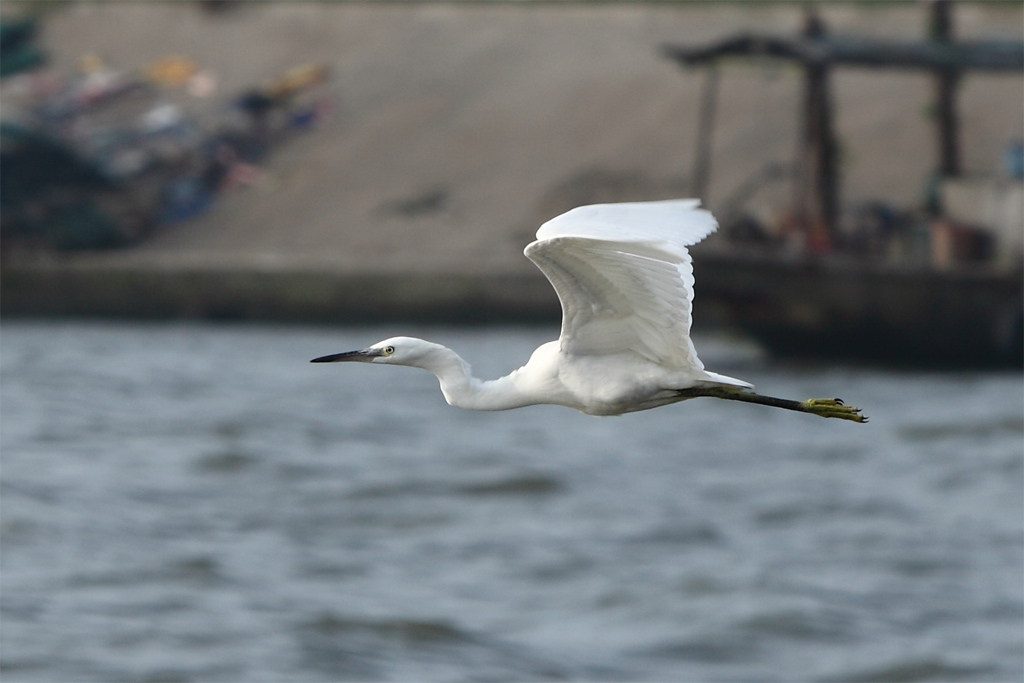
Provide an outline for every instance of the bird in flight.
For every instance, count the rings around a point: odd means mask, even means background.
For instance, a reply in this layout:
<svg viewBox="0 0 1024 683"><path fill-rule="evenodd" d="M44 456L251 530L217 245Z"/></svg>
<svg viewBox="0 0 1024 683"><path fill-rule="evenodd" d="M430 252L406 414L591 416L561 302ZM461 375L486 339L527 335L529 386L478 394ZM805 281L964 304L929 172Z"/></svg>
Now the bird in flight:
<svg viewBox="0 0 1024 683"><path fill-rule="evenodd" d="M831 418L867 422L860 410L835 398L798 401L757 394L750 383L705 370L690 338L694 278L689 247L716 230L717 221L693 199L676 200L591 205L575 208L544 223L524 252L548 278L560 301L563 313L560 337L537 348L524 366L499 379L484 381L472 376L469 364L448 347L416 338L394 336L363 349L314 358L313 363L360 362L418 367L436 374L446 401L453 406L475 410L504 410L539 404L563 405L591 415L615 415L658 407L701 396L753 403Z"/></svg>

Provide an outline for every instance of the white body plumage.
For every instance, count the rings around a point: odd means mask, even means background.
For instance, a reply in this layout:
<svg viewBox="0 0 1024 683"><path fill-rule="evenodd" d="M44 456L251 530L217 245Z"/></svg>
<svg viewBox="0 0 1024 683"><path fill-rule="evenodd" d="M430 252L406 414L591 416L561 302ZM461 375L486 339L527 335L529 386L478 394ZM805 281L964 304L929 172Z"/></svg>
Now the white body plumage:
<svg viewBox="0 0 1024 683"><path fill-rule="evenodd" d="M690 339L694 277L688 248L717 229L717 221L693 199L650 202L593 205L576 208L543 224L523 253L537 265L554 287L562 306L563 316L559 339L540 346L524 366L499 379L484 382L472 376L469 365L453 351L441 345L409 337L390 338L362 350L320 357L312 362L358 361L419 367L436 374L447 402L454 406L476 410L503 410L538 404L563 405L591 415L614 415L652 408L698 396L710 396L759 403L832 417L864 421L857 409L846 407L837 399L814 399L802 402L759 396L749 383L705 370Z"/></svg>

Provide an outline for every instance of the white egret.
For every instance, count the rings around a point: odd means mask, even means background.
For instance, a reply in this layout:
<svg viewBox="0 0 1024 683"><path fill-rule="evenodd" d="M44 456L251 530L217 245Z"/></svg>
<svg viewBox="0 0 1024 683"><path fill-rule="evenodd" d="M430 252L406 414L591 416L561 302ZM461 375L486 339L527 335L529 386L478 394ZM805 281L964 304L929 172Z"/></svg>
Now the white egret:
<svg viewBox="0 0 1024 683"><path fill-rule="evenodd" d="M472 376L469 364L448 347L416 338L396 337L381 341L365 349L313 358L314 363L353 361L419 367L436 374L448 404L474 410L503 410L538 404L563 405L591 415L614 415L657 407L696 397L711 397L748 402L829 417L865 422L860 410L835 399L788 400L757 394L750 383L705 370L690 339L694 277L688 248L717 229L717 221L693 199L594 205L575 208L543 224L524 252L552 283L564 312L559 339L539 346L524 366L497 380L483 381Z"/></svg>

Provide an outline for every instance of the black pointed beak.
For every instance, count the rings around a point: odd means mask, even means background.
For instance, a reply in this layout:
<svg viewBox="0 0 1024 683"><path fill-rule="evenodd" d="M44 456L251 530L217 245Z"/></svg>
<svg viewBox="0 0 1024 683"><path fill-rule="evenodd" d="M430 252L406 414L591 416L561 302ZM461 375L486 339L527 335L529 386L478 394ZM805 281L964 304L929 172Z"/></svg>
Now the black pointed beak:
<svg viewBox="0 0 1024 683"><path fill-rule="evenodd" d="M352 362L370 362L374 358L380 355L379 351L374 349L359 350L327 355L312 359L310 363Z"/></svg>

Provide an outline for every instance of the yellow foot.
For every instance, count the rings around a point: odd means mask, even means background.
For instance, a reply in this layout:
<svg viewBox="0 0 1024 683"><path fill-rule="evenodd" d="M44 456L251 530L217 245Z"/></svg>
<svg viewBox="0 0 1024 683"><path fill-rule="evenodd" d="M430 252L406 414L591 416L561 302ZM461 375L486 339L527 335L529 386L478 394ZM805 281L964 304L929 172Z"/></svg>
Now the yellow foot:
<svg viewBox="0 0 1024 683"><path fill-rule="evenodd" d="M869 419L865 416L861 415L861 409L850 406L846 406L841 399L809 399L801 403L802 408L806 412L827 418L835 418L849 420L862 423L866 423Z"/></svg>

